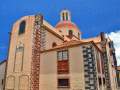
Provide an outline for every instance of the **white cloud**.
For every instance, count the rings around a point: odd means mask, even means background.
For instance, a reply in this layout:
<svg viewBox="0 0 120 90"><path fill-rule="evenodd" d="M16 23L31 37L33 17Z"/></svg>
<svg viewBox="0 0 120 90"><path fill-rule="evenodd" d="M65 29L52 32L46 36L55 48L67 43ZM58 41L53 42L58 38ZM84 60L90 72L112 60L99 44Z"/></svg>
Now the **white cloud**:
<svg viewBox="0 0 120 90"><path fill-rule="evenodd" d="M120 30L116 32L112 32L107 35L113 40L116 52L116 54L118 65L120 65Z"/></svg>

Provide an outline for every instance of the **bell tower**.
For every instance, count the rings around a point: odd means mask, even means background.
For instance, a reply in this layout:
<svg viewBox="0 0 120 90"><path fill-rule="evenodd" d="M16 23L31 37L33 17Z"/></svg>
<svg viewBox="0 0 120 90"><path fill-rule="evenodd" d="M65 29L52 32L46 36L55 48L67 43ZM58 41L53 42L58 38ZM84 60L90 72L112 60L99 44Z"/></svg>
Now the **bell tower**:
<svg viewBox="0 0 120 90"><path fill-rule="evenodd" d="M69 11L67 10L62 10L60 14L61 21L71 21L71 15Z"/></svg>
<svg viewBox="0 0 120 90"><path fill-rule="evenodd" d="M70 38L71 39L76 38L77 39L81 39L81 33L79 29L76 24L72 22L71 18L71 14L70 11L65 9L64 11L63 9L60 13L60 20L55 27L63 36L66 36Z"/></svg>

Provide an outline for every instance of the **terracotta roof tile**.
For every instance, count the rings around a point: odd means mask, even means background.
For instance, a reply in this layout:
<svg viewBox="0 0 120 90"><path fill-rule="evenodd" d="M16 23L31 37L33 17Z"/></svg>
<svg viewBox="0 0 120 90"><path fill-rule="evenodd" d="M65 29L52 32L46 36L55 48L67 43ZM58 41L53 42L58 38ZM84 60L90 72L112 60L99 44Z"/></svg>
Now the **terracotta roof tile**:
<svg viewBox="0 0 120 90"><path fill-rule="evenodd" d="M84 42L79 40L73 40L69 41L63 42L64 43L56 46L57 47L50 48L52 49L42 51L42 52L47 51L49 51L61 48L67 47L71 47L82 44L92 43L98 50L102 52L100 48L92 41L88 42Z"/></svg>

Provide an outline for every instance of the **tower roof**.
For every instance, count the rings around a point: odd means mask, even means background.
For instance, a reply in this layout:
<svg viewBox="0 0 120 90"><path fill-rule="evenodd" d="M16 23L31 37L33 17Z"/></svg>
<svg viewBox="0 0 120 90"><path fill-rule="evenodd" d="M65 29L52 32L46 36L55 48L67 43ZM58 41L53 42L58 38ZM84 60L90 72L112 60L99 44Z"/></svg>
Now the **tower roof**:
<svg viewBox="0 0 120 90"><path fill-rule="evenodd" d="M76 24L71 21L71 15L70 11L65 9L66 10L62 10L60 14L60 20L55 27L57 27L55 28L59 30L65 28L69 29L73 29L75 31L79 31L80 33L80 31Z"/></svg>

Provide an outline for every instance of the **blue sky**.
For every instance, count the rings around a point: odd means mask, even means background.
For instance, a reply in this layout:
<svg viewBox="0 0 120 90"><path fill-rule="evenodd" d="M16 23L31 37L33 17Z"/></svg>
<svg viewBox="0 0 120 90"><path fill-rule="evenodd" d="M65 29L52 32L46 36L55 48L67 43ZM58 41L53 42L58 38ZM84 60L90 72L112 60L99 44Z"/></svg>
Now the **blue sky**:
<svg viewBox="0 0 120 90"><path fill-rule="evenodd" d="M80 29L83 34L82 36L83 38L92 37L97 35L101 32L103 31L107 33L116 32L119 30L120 30L120 0L0 0L0 32L1 30L0 37L0 60L2 60L6 58L7 56L9 38L9 34L7 34L11 31L12 25L16 20L23 16L28 15L32 15L40 12L41 13L43 14L45 19L54 26L56 25L56 24L59 20L59 14L62 9L67 9L71 11L72 17L72 21L76 23Z"/></svg>

